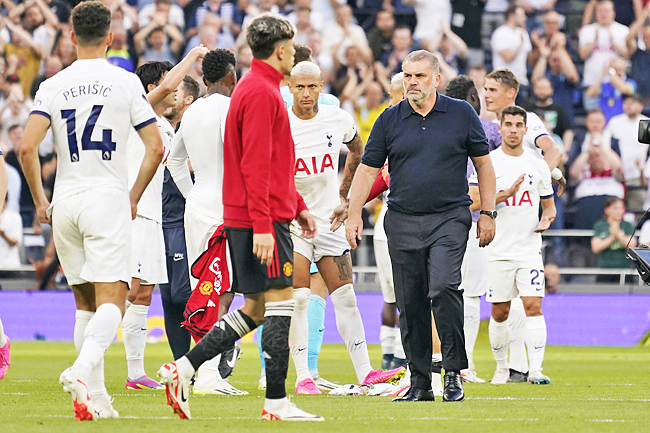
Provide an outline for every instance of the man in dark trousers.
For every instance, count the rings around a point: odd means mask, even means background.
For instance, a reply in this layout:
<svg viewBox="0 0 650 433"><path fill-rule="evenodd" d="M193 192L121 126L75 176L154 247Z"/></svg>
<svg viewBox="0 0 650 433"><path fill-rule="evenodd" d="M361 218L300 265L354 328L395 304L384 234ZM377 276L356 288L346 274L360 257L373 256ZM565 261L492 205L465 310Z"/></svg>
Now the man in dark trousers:
<svg viewBox="0 0 650 433"><path fill-rule="evenodd" d="M284 19L264 14L251 21L247 31L247 41L254 56L249 73L240 81L232 96L225 126L223 192L224 218L232 266L232 290L245 295L244 307L224 315L187 355L172 363L165 364L159 372L166 387L168 403L181 418L190 418L188 399L190 377L201 364L228 349L239 339L263 323L264 327L262 343L266 364L267 388L262 420L323 421L322 417L309 414L299 409L287 399L285 387L289 358L288 334L294 306L293 293L293 247L288 226L294 218L301 225L302 236L313 238L317 225L294 186L294 147L287 112L278 87L283 77L292 70L294 51L294 27Z"/></svg>
<svg viewBox="0 0 650 433"><path fill-rule="evenodd" d="M443 401L463 401L464 395L460 371L468 367L464 343L462 290L458 289L461 279L461 266L471 224L470 203L466 178L467 158L471 158L477 170L482 205L476 235L482 248L490 243L495 235L495 174L489 156L487 139L477 113L468 103L438 94L436 90L440 82L440 66L437 58L429 52L421 50L410 53L403 62L406 99L382 113L372 129L361 164L351 187L350 210L345 234L353 249L362 235L361 210L379 170L388 158L391 188L388 199L388 210L384 222L392 264L396 297L400 313L400 326L404 348L411 373L411 388L407 395L395 401L419 401L434 400L431 384L431 363L432 345L431 316L433 311L442 346L445 375Z"/></svg>

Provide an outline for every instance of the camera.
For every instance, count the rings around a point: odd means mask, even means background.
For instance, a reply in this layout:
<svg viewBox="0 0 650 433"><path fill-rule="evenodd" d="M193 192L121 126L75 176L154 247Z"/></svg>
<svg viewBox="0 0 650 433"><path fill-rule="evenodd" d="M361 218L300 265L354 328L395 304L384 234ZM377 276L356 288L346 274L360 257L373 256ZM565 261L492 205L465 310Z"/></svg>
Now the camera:
<svg viewBox="0 0 650 433"><path fill-rule="evenodd" d="M646 144L650 144L650 119L643 119L639 121L638 134L638 142Z"/></svg>

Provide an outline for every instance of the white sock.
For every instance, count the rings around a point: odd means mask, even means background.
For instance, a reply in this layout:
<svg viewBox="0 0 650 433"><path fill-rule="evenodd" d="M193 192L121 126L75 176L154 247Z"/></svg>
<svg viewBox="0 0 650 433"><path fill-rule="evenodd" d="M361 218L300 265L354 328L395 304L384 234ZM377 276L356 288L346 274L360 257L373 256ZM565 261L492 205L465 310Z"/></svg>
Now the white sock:
<svg viewBox="0 0 650 433"><path fill-rule="evenodd" d="M297 384L304 380L312 378L309 371L308 356L309 331L308 314L309 301L311 293L309 288L293 288L293 298L295 302L289 333L289 344L297 375Z"/></svg>
<svg viewBox="0 0 650 433"><path fill-rule="evenodd" d="M368 374L372 371L368 353L364 329L361 316L357 307L356 298L352 284L347 284L335 290L331 295L331 299L335 309L337 328L347 347L358 379L358 383L363 383Z"/></svg>
<svg viewBox="0 0 650 433"><path fill-rule="evenodd" d="M443 358L442 357L442 353L432 353L432 362L441 362Z"/></svg>
<svg viewBox="0 0 650 433"><path fill-rule="evenodd" d="M271 399L265 398L264 409L272 411L280 408L285 405L288 401L288 397L283 397L285 398L275 399Z"/></svg>
<svg viewBox="0 0 650 433"><path fill-rule="evenodd" d="M468 369L474 371L475 367L473 360L473 352L479 331L480 323L480 297L464 297L464 324L465 346L468 362Z"/></svg>
<svg viewBox="0 0 650 433"><path fill-rule="evenodd" d="M394 343L394 357L397 358L402 359L406 359L406 357L402 342L400 328L395 328L396 332Z"/></svg>
<svg viewBox="0 0 650 433"><path fill-rule="evenodd" d="M516 298L511 301L511 305L509 315L507 322L509 325L510 338L509 347L510 351L509 362L509 367L522 373L527 373L529 369L527 360L525 339L526 323L526 317L525 312L521 298Z"/></svg>
<svg viewBox="0 0 650 433"><path fill-rule="evenodd" d="M380 343L382 355L394 355L394 350L397 328L383 325L380 328Z"/></svg>
<svg viewBox="0 0 650 433"><path fill-rule="evenodd" d="M129 307L125 314L123 319L122 330L123 339L125 348L128 371L128 378L134 380L146 375L144 367L144 353L146 344L147 332L147 315L149 306L143 305L134 305Z"/></svg>
<svg viewBox="0 0 650 433"><path fill-rule="evenodd" d="M526 342L528 353L531 372L537 372L542 370L542 363L544 358L545 348L547 337L547 329L545 320L543 315L538 316L527 317L526 322Z"/></svg>
<svg viewBox="0 0 650 433"><path fill-rule="evenodd" d="M110 400L105 386L104 375L104 359L102 357L98 365L92 370L87 384L91 395L94 399L101 399L110 402ZM85 331L89 321L93 317L95 313L83 310L77 310L75 315L74 336L74 341L75 347L78 353L80 352L83 345Z"/></svg>
<svg viewBox="0 0 650 433"><path fill-rule="evenodd" d="M184 356L173 362L176 364L177 370L181 379L185 381L189 381L193 375L194 375L195 371L192 365L187 357Z"/></svg>
<svg viewBox="0 0 650 433"><path fill-rule="evenodd" d="M133 305L131 301L126 300L125 305L125 312Z"/></svg>
<svg viewBox="0 0 650 433"><path fill-rule="evenodd" d="M221 353L213 358L205 362L199 367L198 372L197 378L195 383L195 387L200 388L208 387L211 381L215 378L219 380L222 379L218 370L218 368L221 358Z"/></svg>
<svg viewBox="0 0 650 433"><path fill-rule="evenodd" d="M490 318L489 327L489 337L494 358L497 365L497 369L508 369L508 364L507 360L508 348L510 339L508 321L500 322L495 321L494 318Z"/></svg>
<svg viewBox="0 0 650 433"><path fill-rule="evenodd" d="M4 347L7 343L7 341L6 337L4 333L4 328L1 319L0 320L0 347Z"/></svg>
<svg viewBox="0 0 650 433"><path fill-rule="evenodd" d="M117 305L108 303L99 306L94 314L87 323L82 344L81 349L73 367L84 379L89 380L91 373L100 364L106 351L116 335L121 319L121 310Z"/></svg>

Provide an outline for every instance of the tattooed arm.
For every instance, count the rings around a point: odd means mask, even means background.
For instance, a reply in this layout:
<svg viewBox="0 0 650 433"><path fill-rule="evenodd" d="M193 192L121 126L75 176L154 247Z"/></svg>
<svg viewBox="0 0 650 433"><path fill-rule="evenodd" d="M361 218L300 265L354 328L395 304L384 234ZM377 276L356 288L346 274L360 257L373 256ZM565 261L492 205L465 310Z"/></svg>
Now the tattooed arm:
<svg viewBox="0 0 650 433"><path fill-rule="evenodd" d="M356 171L360 163L364 148L364 143L357 132L352 140L346 144L349 150L349 152L346 158L344 170L344 176L339 191L342 202L347 202L349 190Z"/></svg>

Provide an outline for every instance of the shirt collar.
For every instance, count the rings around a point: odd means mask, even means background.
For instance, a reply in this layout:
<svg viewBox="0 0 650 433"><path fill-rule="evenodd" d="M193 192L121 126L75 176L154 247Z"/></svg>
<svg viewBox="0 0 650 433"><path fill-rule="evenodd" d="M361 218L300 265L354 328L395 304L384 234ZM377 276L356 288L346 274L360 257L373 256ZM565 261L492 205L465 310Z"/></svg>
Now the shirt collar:
<svg viewBox="0 0 650 433"><path fill-rule="evenodd" d="M435 105L429 114L434 111L446 112L448 103L448 97L436 92L437 96ZM409 103L408 99L404 99L404 100L400 102L399 110L401 119L403 120L411 115L416 113L412 108Z"/></svg>
<svg viewBox="0 0 650 433"><path fill-rule="evenodd" d="M251 70L256 72L273 82L279 87L280 83L285 76L270 65L258 59L253 59L251 63Z"/></svg>

